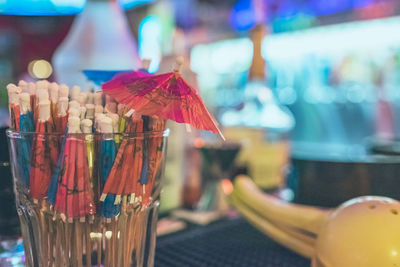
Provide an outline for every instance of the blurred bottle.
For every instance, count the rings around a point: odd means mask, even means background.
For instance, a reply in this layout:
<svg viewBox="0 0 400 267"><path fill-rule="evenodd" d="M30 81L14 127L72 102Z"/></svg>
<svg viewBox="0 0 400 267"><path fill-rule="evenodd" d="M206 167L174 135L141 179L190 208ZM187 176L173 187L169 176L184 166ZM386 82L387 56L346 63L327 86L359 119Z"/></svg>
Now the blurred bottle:
<svg viewBox="0 0 400 267"><path fill-rule="evenodd" d="M83 12L77 16L66 38L56 51L53 58L53 62L57 82L66 84L70 86L74 85L78 85L85 89L92 85L82 73L83 69L115 70L124 70L137 68L140 65L135 41L131 33L124 13L116 1L112 0L88 0L85 8Z"/></svg>
<svg viewBox="0 0 400 267"><path fill-rule="evenodd" d="M249 173L257 185L265 190L277 188L282 184L285 174L284 170L288 162L289 143L288 138L290 130L294 127L294 120L292 115L288 109L279 105L270 89L266 85L265 62L261 54L261 49L262 41L265 35L265 29L263 25L257 25L251 33L251 39L253 43L253 58L249 73L249 79L245 88L243 108L239 111L229 111L223 114L222 121L225 127L224 133L228 140L241 141L243 146L238 158L237 165L247 165Z"/></svg>

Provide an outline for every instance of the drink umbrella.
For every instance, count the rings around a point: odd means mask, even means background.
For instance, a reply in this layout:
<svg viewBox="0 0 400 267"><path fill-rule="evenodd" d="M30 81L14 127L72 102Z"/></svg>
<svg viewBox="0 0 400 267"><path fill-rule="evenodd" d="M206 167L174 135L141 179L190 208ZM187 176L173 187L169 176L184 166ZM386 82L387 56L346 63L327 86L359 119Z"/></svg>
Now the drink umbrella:
<svg viewBox="0 0 400 267"><path fill-rule="evenodd" d="M129 136L129 133L139 133L143 132L143 121L140 114L134 113L128 121L126 129L127 136L124 136L115 159L115 161L110 171L106 182L105 182L100 201L104 201L108 194L116 194L115 204L119 204L122 199L122 195L131 195L131 202L134 202L135 197L138 201L140 193L139 182L141 171L143 156L142 152L143 144L141 137L133 137Z"/></svg>
<svg viewBox="0 0 400 267"><path fill-rule="evenodd" d="M20 89L16 86L13 84L9 84L8 83L7 88L9 99L9 111L11 123L11 128L14 130L19 131L19 120L20 112L19 97L19 93Z"/></svg>
<svg viewBox="0 0 400 267"><path fill-rule="evenodd" d="M223 136L217 125L216 121L207 109L201 98L198 94L182 77L179 71L184 59L178 56L177 61L177 66L172 72L164 74L136 78L124 81L114 79L103 84L102 87L104 92L118 101L118 102L126 105L142 115L152 116L154 115L166 119L170 119L177 122L189 124L199 129L208 130L215 133L219 133L223 138Z"/></svg>
<svg viewBox="0 0 400 267"><path fill-rule="evenodd" d="M21 164L19 169L21 170L21 177L24 184L29 188L30 170L30 152L32 141L30 135L25 135L27 136L22 136L22 139L18 147L19 163ZM27 93L20 93L20 103L21 113L19 117L19 130L22 132L34 132L33 117L30 104L30 95Z"/></svg>
<svg viewBox="0 0 400 267"><path fill-rule="evenodd" d="M57 164L53 169L52 172L51 180L49 186L48 193L48 197L47 199L51 206L54 206L56 201L57 191L61 172L63 169L63 159L65 144L68 133L68 127L66 127L66 131L62 139L60 152Z"/></svg>
<svg viewBox="0 0 400 267"><path fill-rule="evenodd" d="M143 197L142 202L144 206L148 206L151 202L152 189L155 181L156 176L158 175L159 167L161 163L162 157L163 137L156 137L145 141L143 152L143 158L148 160L143 160L142 174L141 172L140 183L142 184L143 192ZM152 131L165 131L166 120L152 116L147 119L147 130Z"/></svg>
<svg viewBox="0 0 400 267"><path fill-rule="evenodd" d="M30 193L32 198L36 201L47 196L48 188L51 178L52 166L55 166L58 158L58 145L53 137L46 136L47 133L52 133L54 129L50 114L50 101L44 97L45 98L39 98L38 113L38 120L36 126L36 133L33 138L32 149L30 175Z"/></svg>
<svg viewBox="0 0 400 267"><path fill-rule="evenodd" d="M108 117L104 117L100 122L100 130L103 135L100 144L99 157L100 155L99 167L100 185L102 191L112 167L114 163L117 151L116 150L116 145L113 136L112 120ZM120 210L120 204L114 204L115 200L115 194L108 194L105 199L101 206L101 215L106 218L112 218L119 214Z"/></svg>
<svg viewBox="0 0 400 267"><path fill-rule="evenodd" d="M142 170L144 160L143 159L143 151L144 140L146 139L145 135L144 137L137 136L136 138L132 138L130 141L133 147L133 157L130 158L133 162L131 172L131 176L127 173L125 180L125 186L119 186L119 190L122 190L122 195L128 195L133 193L135 197L132 196L131 201L135 199L137 203L142 201L142 192L140 184L140 181ZM132 115L130 124L129 124L127 129L129 133L142 133L144 129L144 122L143 118L140 114L136 113ZM129 178L133 177L133 179Z"/></svg>
<svg viewBox="0 0 400 267"><path fill-rule="evenodd" d="M80 131L80 117L70 116L68 123L68 135L65 142L63 157L62 169L60 175L56 196L56 200L54 208L57 212L61 213L61 217L65 220L67 218L69 222L72 222L73 218L81 218L83 221L86 215L95 215L95 207L89 181L89 170L87 162L87 148L83 137L79 135Z"/></svg>

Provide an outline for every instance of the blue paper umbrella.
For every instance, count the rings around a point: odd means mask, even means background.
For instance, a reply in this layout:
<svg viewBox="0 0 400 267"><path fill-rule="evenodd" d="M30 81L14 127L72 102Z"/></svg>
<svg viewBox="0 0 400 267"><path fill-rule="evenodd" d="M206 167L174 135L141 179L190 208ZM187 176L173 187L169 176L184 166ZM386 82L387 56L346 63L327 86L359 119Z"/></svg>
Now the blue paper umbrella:
<svg viewBox="0 0 400 267"><path fill-rule="evenodd" d="M140 177L140 182L142 185L146 185L148 182L149 161L149 151L148 142L149 144L148 138L144 138L143 143L143 154L142 169ZM149 131L149 122L150 118L147 116L142 116L143 122L143 131Z"/></svg>
<svg viewBox="0 0 400 267"><path fill-rule="evenodd" d="M21 178L23 183L29 188L30 176L30 155L32 140L30 135L23 135L17 149L19 157L19 161L18 162L20 165L19 169L21 170ZM33 117L32 112L28 111L27 113L21 114L19 119L20 129L21 132L34 132L35 128L34 129Z"/></svg>
<svg viewBox="0 0 400 267"><path fill-rule="evenodd" d="M57 164L53 170L50 183L49 185L48 194L48 202L52 205L54 206L56 201L57 191L59 180L62 175L63 166L63 161L64 151L66 140L68 133L68 127L67 125L65 133L62 140L60 152Z"/></svg>
<svg viewBox="0 0 400 267"><path fill-rule="evenodd" d="M101 192L102 192L107 179L115 160L117 152L116 147L115 140L112 138L108 138L106 139L102 139L100 145L100 152L99 150L100 155L99 168L100 182ZM115 194L107 194L106 198L101 204L101 215L106 218L111 218L119 214L120 210L120 205L118 204L116 205L114 204L116 196Z"/></svg>
<svg viewBox="0 0 400 267"><path fill-rule="evenodd" d="M131 70L82 70L83 74L90 80L94 82L96 85L101 86L101 84L110 80L118 73L130 71Z"/></svg>

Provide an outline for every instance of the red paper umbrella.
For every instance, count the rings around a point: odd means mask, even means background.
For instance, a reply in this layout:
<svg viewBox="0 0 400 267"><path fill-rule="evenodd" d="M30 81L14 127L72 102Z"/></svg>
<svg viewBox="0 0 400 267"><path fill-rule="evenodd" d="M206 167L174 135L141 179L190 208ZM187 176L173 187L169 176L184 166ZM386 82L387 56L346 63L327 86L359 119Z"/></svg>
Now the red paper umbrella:
<svg viewBox="0 0 400 267"><path fill-rule="evenodd" d="M148 163L148 167L146 175L148 176L148 181L144 188L143 197L143 205L148 206L151 202L151 196L154 183L157 175L160 170L160 166L162 162L163 141L163 137L154 137L149 140L148 149L148 156L149 158ZM157 118L149 118L149 129L153 131L165 131L165 120Z"/></svg>
<svg viewBox="0 0 400 267"><path fill-rule="evenodd" d="M119 149L112 168L110 172L102 193L101 201L104 201L107 194L111 193L116 195L116 204L120 202L121 198L121 195L129 195L133 194L137 197L141 194L139 181L141 172L143 157L142 151L143 147L143 138L126 136L124 137ZM143 120L138 116L134 115L128 124L126 132L128 133L135 132L143 132Z"/></svg>
<svg viewBox="0 0 400 267"><path fill-rule="evenodd" d="M115 82L114 80L104 83L102 87L104 92L118 101L128 106L141 114L151 116L158 116L165 119L170 119L180 123L187 123L197 128L211 131L222 135L213 116L210 114L198 93L184 80L179 72L179 68L183 60L177 60L178 66L173 72L164 74L123 81Z"/></svg>
<svg viewBox="0 0 400 267"><path fill-rule="evenodd" d="M87 150L85 142L83 139L76 136L69 136L66 140L64 151L61 175L58 186L55 207L56 210L70 219L80 217L84 217L87 215L93 215L95 212L95 207L93 199L93 194L90 187L90 178L89 169L87 161Z"/></svg>
<svg viewBox="0 0 400 267"><path fill-rule="evenodd" d="M64 116L57 117L55 120L55 131L60 133L65 132L66 127L68 120L68 115L64 115Z"/></svg>
<svg viewBox="0 0 400 267"><path fill-rule="evenodd" d="M52 167L56 165L59 153L58 142L56 136L47 136L44 134L53 132L53 124L50 118L49 120L45 121L38 120L36 127L36 133L33 140L32 149L31 163L30 178L30 194L34 200L38 200L43 198L47 196L48 187L51 179Z"/></svg>
<svg viewBox="0 0 400 267"><path fill-rule="evenodd" d="M152 75L147 72L143 71L131 71L127 72L122 72L115 75L110 81L109 81L105 83L114 88L122 87L132 82L138 78L148 77Z"/></svg>

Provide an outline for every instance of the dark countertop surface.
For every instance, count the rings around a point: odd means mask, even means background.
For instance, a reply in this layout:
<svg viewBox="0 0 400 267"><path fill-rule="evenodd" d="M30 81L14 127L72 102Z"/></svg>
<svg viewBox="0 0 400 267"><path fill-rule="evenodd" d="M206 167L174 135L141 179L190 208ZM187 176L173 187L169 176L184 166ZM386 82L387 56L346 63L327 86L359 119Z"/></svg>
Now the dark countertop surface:
<svg viewBox="0 0 400 267"><path fill-rule="evenodd" d="M215 222L206 226L198 226L190 225L186 230L157 238L155 262L155 267L212 266L223 266L230 267L237 266L250 267L254 266L273 267L310 267L310 261L300 256L281 246L267 237L249 224L243 219L240 218L236 219L228 219Z"/></svg>

